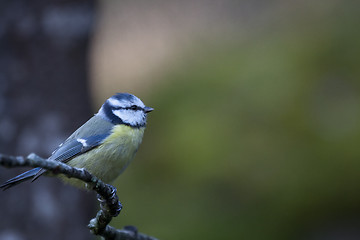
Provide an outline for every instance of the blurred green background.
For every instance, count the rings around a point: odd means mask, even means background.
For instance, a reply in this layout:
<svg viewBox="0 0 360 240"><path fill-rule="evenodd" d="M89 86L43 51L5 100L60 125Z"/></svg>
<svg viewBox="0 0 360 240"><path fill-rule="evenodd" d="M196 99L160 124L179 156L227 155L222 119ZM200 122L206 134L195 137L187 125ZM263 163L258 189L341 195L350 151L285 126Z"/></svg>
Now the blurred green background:
<svg viewBox="0 0 360 240"><path fill-rule="evenodd" d="M142 232L165 239L360 239L360 149L358 145L360 141L360 54L359 1L325 1L186 1L182 2L168 1L103 1L100 6L101 12L94 40L91 64L92 68L92 92L97 106L115 91L127 91L137 95L149 106L156 109L150 114L144 140L135 160L117 181L116 186L124 208L120 216L113 220L113 226L134 225Z"/></svg>

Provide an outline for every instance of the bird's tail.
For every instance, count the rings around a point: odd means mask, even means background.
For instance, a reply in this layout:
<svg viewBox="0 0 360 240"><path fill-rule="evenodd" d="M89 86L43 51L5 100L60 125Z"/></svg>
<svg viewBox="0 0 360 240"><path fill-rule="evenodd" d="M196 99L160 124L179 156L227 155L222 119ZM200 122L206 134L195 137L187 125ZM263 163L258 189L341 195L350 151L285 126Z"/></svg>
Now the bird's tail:
<svg viewBox="0 0 360 240"><path fill-rule="evenodd" d="M6 182L1 185L0 186L1 189L5 190L14 186L22 182L30 179L35 177L39 171L40 172L43 169L39 168L35 168L31 170L30 170L19 175L6 181Z"/></svg>

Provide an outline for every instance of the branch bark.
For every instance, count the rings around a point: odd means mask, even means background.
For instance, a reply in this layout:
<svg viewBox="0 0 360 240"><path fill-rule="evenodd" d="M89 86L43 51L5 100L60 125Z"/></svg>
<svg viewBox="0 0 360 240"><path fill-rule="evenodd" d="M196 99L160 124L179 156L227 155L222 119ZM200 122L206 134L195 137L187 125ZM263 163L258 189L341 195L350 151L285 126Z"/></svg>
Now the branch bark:
<svg viewBox="0 0 360 240"><path fill-rule="evenodd" d="M55 175L59 174L63 174L70 178L76 178L86 183L88 189L97 192L100 203L100 209L95 218L91 219L88 227L92 234L101 236L108 240L157 240L156 238L140 233L138 233L136 227L126 227L123 229L117 229L108 225L112 219L114 217L118 216L122 208L121 204L116 193L116 188L111 185L105 183L90 173L85 169L73 168L59 161L47 160L40 157L33 153L25 158L21 156L12 156L0 154L0 165L10 168L22 166L37 167L43 168L51 172Z"/></svg>

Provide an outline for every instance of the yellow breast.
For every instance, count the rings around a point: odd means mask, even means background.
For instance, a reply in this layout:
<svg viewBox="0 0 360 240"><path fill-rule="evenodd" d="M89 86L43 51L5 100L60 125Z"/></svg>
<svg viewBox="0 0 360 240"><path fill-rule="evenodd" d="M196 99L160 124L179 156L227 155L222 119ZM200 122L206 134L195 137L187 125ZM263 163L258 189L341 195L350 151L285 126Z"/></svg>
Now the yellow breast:
<svg viewBox="0 0 360 240"><path fill-rule="evenodd" d="M124 125L118 125L113 128L112 132L104 141L101 145L85 153L74 158L68 162L68 165L75 167L88 169L87 170L91 173L106 183L110 183L117 178L120 174L128 165L135 155L142 140L145 127L139 128L134 128ZM65 180L75 185L79 185L79 181L72 181L75 179Z"/></svg>

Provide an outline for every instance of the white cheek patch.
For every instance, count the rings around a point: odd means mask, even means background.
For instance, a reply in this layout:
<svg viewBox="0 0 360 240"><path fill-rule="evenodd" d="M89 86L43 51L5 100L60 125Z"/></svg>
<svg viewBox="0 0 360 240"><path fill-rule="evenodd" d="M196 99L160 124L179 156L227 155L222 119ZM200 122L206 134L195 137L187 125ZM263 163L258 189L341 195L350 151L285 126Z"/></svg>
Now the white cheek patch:
<svg viewBox="0 0 360 240"><path fill-rule="evenodd" d="M131 125L141 125L143 124L145 119L145 113L144 115L143 111L137 111L122 109L118 109L120 110L114 110L112 111L114 115L118 117L125 123L127 123Z"/></svg>

